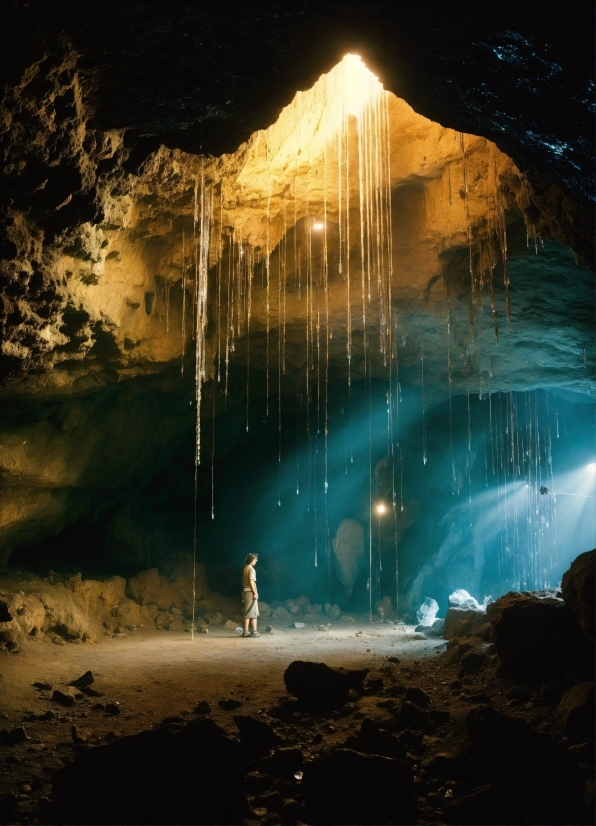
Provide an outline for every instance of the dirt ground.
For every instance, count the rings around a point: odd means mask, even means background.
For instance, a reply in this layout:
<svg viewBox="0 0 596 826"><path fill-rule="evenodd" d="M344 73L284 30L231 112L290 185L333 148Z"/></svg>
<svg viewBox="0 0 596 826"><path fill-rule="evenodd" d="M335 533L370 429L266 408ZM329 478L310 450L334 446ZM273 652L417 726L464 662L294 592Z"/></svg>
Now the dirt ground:
<svg viewBox="0 0 596 826"><path fill-rule="evenodd" d="M18 823L44 822L40 811L51 792L50 773L73 758L76 748L71 727L76 726L76 736L92 746L157 725L168 715L191 719L197 703L205 699L212 705L212 719L235 735L234 713L260 715L281 699L287 698L282 675L291 661L299 659L322 662L335 667L372 669L369 677L383 677L387 686L397 681L424 689L431 696L434 707L451 711L451 723L424 739L422 746L409 757L414 766L423 753L426 758L462 738L464 716L471 710L466 696L488 690L494 707L523 717L544 730L550 729L550 710L529 705L508 709L505 695L511 683L474 674L453 685L460 667L444 656L446 640L420 638L409 625L405 632L391 623L369 623L367 618L357 618L355 624L335 624L326 633L312 626L297 630L279 624L273 633L264 633L258 638L242 638L222 628L211 628L208 634L194 635L144 628L125 636L105 636L96 644L58 646L45 640L30 643L19 653L0 656L0 728L9 730L24 724L28 739L20 745L0 748L0 792L18 795ZM381 721L386 713L376 704L383 699L376 694L359 698L356 717L321 721L318 731L290 726L283 732L289 741L301 745L306 758L356 732L365 714ZM73 708L64 708L51 699L52 691L34 688L36 680L60 689L87 671L92 670L95 680L92 687L106 696L79 699ZM217 704L221 698L235 698L243 703L237 711L226 711ZM95 705L118 704L121 713L113 716ZM51 720L33 720L50 710L56 715Z"/></svg>

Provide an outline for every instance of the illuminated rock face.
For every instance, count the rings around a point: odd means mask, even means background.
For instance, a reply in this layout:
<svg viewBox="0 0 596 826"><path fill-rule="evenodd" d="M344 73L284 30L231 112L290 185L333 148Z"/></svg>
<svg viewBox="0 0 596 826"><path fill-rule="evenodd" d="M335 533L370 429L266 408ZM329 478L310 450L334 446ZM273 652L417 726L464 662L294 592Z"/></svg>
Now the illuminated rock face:
<svg viewBox="0 0 596 826"><path fill-rule="evenodd" d="M42 83L42 68L34 66L13 99L31 119L27 124L31 153L49 161L55 144L64 145L61 162L69 165L74 183L60 192L39 172L40 214L56 226L43 232L14 204L9 237L17 252L14 261L2 263L10 285L5 301L4 355L9 372L67 365L67 369L35 382L58 387L108 364L124 378L173 360L192 342L195 269L194 252L204 215L210 214L206 379L212 376L223 325L235 326L235 347L245 337L249 314L253 332L277 329L283 315L284 331L296 346L304 345L306 316L317 311L318 296L307 306L307 267L313 271L315 293L327 280L330 289L318 308L329 320L332 354L346 364L349 314L351 330L361 335L367 323L373 339L390 309L379 305L378 277L390 294L394 314L422 302L440 319L447 307L446 278L453 297L470 293L475 311L492 312L503 326L505 308L491 299L493 276L503 282L508 225L525 210L528 231L558 237L560 228L533 208L530 187L511 161L487 140L455 132L416 114L405 102L386 92L357 57L349 56L310 90L298 94L269 129L256 133L232 155L206 159L162 147L148 159L138 177L123 170L127 154L121 133L88 132L74 58L48 73L51 90L33 112L34 80ZM248 309L238 266L240 254L252 269L251 305ZM69 206L85 197L90 221L79 208L69 221ZM253 363L264 365L267 355L257 346L252 349ZM467 260L455 266L450 253L467 250ZM378 231L381 235L381 267L375 261ZM11 114L15 142L23 125ZM370 351L378 361L379 342ZM363 288L362 258L367 272Z"/></svg>
<svg viewBox="0 0 596 826"><path fill-rule="evenodd" d="M590 315L580 296L590 295L590 275L554 243L543 248L538 233L564 242L571 202L552 186L541 197L506 155L485 139L449 130L415 113L408 104L383 89L358 58L349 57L306 92L299 92L269 129L255 133L234 154L206 158L163 147L151 154L136 175L130 171L124 133L91 131L74 56L52 65L38 64L30 69L4 107L9 167L17 192L26 168L30 181L26 199L11 202L7 234L11 254L0 264L4 287L2 309L4 370L13 380L5 392L17 411L2 445L0 461L9 492L3 499L0 529L7 555L16 544L59 531L103 495L137 487L155 464L173 455L194 417L187 400L195 375L197 280L204 276L206 310L199 333L204 361L202 382L227 381L227 364L275 375L294 390L297 377L310 386L327 371L335 385L372 375L387 381L398 354L400 375L416 385L426 380L427 404L473 387L490 392L547 385L586 390ZM156 393L184 396L185 409L143 403L143 391L126 396L127 381L166 372ZM20 408L64 398L58 422L20 417ZM114 384L123 385L117 403L99 398L88 394ZM553 269L563 276L540 292L540 319L528 309ZM566 290L572 279L579 292L578 306L566 308ZM525 229L539 253L528 264ZM517 265L522 254L527 272L523 283ZM511 323L505 285L511 277ZM187 384L175 383L182 366Z"/></svg>

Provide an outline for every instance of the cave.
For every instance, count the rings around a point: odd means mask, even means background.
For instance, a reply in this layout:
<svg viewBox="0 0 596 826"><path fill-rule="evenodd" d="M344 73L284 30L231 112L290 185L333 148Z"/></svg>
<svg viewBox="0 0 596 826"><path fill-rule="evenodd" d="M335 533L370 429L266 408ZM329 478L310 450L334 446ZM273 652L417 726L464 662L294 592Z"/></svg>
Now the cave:
<svg viewBox="0 0 596 826"><path fill-rule="evenodd" d="M594 229L594 26L592 5L577 3L566 13L505 2L487 12L475 4L294 2L247 5L9 1L2 10L0 253L0 823L489 824L594 824L594 561L596 541L596 433ZM258 581L258 600L250 597L248 560Z"/></svg>

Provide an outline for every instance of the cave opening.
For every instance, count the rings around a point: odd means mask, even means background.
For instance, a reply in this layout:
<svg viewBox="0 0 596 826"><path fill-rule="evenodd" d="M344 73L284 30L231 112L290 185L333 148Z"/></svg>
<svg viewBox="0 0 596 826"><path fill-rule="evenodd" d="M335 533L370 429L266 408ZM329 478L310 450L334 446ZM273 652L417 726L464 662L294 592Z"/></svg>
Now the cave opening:
<svg viewBox="0 0 596 826"><path fill-rule="evenodd" d="M521 144L511 112L493 129L487 117L446 115L429 91L429 106L397 95L391 60L342 48L343 57L286 94L274 117L243 120L233 147L219 133L223 114L207 104L205 149L190 127L148 124L138 135L109 96L114 91L92 36L80 22L48 51L15 70L3 96L6 199L3 203L2 328L0 650L7 665L7 727L0 741L15 756L0 775L1 822L471 823L593 823L593 618L596 517L596 429L592 199L572 177L567 155L586 146L585 124L538 143L530 119ZM547 48L505 29L491 35L479 71L494 98L511 73L532 72L543 84L563 71ZM240 576L246 554L257 554L261 639L241 641ZM57 765L64 725L72 726L64 769ZM565 83L586 87L586 76L568 63ZM354 785L349 808L336 792L340 777ZM151 761L166 750L170 759L161 779ZM115 770L123 774L108 795L99 792ZM42 779L30 766L34 751L48 771ZM454 46L437 35L437 48L454 60ZM92 777L86 797L72 791L82 777ZM196 747L214 752L211 767L193 754ZM165 776L180 798L175 804L162 792ZM155 42L170 35L151 17ZM157 790L148 803L141 792L148 778ZM221 784L221 767L229 766L229 791Z"/></svg>

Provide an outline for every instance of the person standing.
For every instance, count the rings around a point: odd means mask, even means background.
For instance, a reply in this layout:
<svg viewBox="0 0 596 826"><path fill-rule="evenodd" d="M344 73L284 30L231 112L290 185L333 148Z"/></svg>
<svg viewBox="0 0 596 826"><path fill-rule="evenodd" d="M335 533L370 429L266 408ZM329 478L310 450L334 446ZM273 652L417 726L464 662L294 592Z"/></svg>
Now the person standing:
<svg viewBox="0 0 596 826"><path fill-rule="evenodd" d="M257 619L259 615L258 604L258 595L256 583L256 577L255 566L258 561L258 555L249 552L245 560L246 564L242 574L242 594L244 611L243 628L243 637L259 637L260 635L257 630Z"/></svg>

